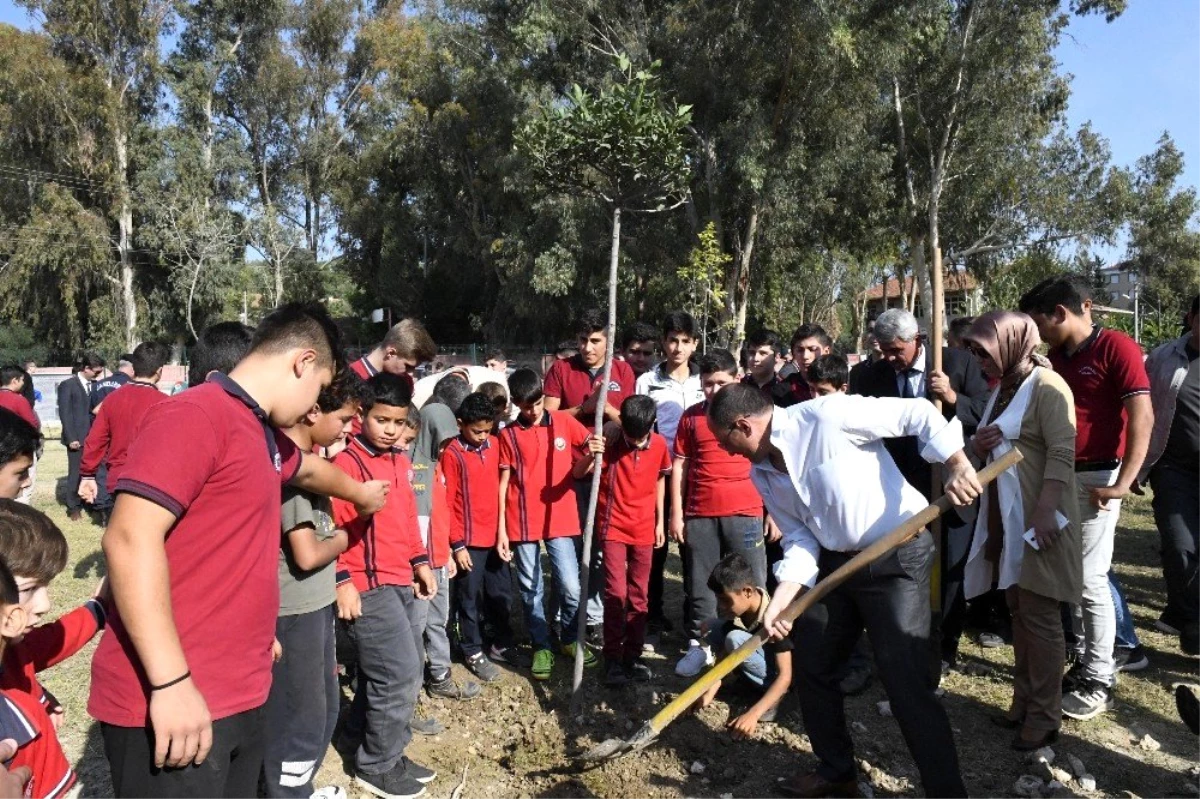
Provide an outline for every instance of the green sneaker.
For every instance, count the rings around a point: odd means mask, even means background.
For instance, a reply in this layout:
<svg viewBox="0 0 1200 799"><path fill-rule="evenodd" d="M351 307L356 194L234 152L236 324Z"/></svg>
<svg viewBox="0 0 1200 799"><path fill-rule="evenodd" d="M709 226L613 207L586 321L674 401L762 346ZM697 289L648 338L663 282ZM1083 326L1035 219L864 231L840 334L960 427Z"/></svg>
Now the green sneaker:
<svg viewBox="0 0 1200 799"><path fill-rule="evenodd" d="M585 668L590 668L595 666L599 661L591 649L585 646L583 649L583 661ZM577 643L564 644L561 648L561 654L574 660L576 653Z"/></svg>
<svg viewBox="0 0 1200 799"><path fill-rule="evenodd" d="M548 680L552 673L554 662L554 655L552 651L548 649L540 649L535 651L532 666L532 674L535 679L542 681Z"/></svg>

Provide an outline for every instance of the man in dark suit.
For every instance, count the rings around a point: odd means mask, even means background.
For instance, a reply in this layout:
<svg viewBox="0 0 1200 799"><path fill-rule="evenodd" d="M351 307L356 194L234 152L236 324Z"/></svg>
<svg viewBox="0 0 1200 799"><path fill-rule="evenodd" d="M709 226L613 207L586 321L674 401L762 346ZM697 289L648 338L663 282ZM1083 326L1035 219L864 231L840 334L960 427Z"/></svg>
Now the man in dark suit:
<svg viewBox="0 0 1200 799"><path fill-rule="evenodd" d="M78 495L82 449L92 422L92 401L94 394L94 380L104 372L104 360L94 353L87 353L77 362L74 375L58 385L56 398L61 429L61 440L67 448L68 462L67 506L69 519L77 521L82 517L82 502Z"/></svg>
<svg viewBox="0 0 1200 799"><path fill-rule="evenodd" d="M868 396L941 399L943 414L947 420L957 417L963 425L965 435L970 435L979 422L990 395L990 389L975 359L966 350L942 349L942 371L935 371L914 316L904 309L888 309L874 322L873 332L882 353L881 359L865 368L855 392ZM962 589L962 578L976 517L976 505L955 509L942 517L943 533L941 582L942 597L941 660L953 666L965 617L966 604ZM887 439L885 444L907 482L932 499L932 472L930 464L920 455L918 440L914 437Z"/></svg>

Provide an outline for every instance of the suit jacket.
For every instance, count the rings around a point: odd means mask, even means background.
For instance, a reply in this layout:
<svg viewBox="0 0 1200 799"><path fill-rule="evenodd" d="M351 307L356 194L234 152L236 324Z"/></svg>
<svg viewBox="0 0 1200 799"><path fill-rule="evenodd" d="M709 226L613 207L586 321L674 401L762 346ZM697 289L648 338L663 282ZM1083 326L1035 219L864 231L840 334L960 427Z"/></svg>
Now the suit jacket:
<svg viewBox="0 0 1200 799"><path fill-rule="evenodd" d="M964 427L964 436L973 433L981 418L990 394L990 389L974 357L963 350L944 348L942 370L948 377L952 388L958 396L955 406L943 405L942 412L947 420L957 417ZM918 440L914 437L885 439L885 445L907 481L929 498L931 493L931 465L920 456ZM885 359L866 367L852 393L878 397L900 397L896 371ZM928 372L932 370L932 360L926 348L926 398L932 400Z"/></svg>
<svg viewBox="0 0 1200 799"><path fill-rule="evenodd" d="M56 397L59 417L62 431L61 440L65 445L73 441L84 442L90 429L92 420L90 395L81 384L77 375L73 375L69 378L58 384Z"/></svg>

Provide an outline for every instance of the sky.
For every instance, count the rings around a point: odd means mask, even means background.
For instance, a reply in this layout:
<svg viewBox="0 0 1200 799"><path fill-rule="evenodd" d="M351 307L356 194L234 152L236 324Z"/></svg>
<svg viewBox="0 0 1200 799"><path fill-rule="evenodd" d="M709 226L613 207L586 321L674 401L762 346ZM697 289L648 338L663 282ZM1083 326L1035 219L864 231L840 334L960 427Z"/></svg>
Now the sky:
<svg viewBox="0 0 1200 799"><path fill-rule="evenodd" d="M1151 153L1163 131L1169 132L1185 156L1185 183L1200 188L1200 4L1195 0L1129 0L1128 9L1115 21L1107 24L1101 16L1073 18L1057 51L1061 71L1074 75L1067 117L1072 129L1090 120L1096 130L1110 142L1114 165L1132 166L1139 157ZM0 20L26 29L32 25L26 13L11 0L0 0Z"/></svg>

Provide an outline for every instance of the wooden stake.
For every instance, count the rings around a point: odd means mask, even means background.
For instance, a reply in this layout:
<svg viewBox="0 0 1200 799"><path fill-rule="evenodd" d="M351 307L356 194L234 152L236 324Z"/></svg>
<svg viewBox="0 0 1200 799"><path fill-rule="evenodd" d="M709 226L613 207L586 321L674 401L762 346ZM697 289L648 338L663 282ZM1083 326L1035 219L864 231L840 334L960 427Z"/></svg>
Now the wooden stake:
<svg viewBox="0 0 1200 799"><path fill-rule="evenodd" d="M941 248L934 247L931 267L932 309L930 326L929 351L926 358L927 370L932 364L932 370L941 372L943 368L943 338L944 292ZM939 631L942 612L941 567L943 540L942 520L940 516L933 522L931 530L934 542L934 555L930 584L931 608L935 622L935 631ZM943 482L940 464L934 464L931 471L932 477L931 496L941 496ZM942 410L942 401L935 398L934 404L940 414Z"/></svg>

